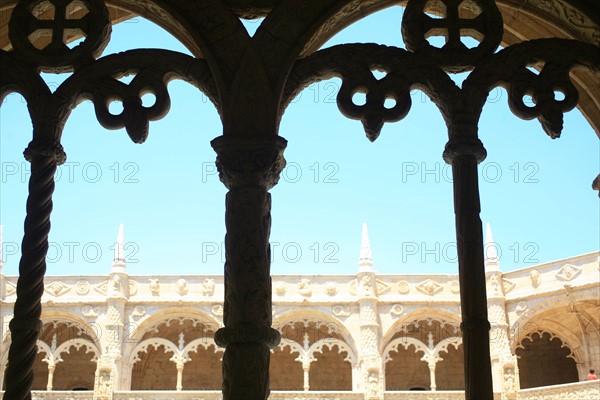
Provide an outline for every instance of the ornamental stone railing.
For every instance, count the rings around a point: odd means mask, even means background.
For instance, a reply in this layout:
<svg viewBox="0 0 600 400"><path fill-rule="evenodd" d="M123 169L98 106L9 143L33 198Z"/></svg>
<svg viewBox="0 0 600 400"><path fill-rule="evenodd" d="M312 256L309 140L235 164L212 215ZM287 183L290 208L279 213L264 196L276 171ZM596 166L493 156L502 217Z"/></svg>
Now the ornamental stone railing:
<svg viewBox="0 0 600 400"><path fill-rule="evenodd" d="M600 399L600 380L595 381L581 382L543 387L539 388L523 389L519 392L519 400L595 400Z"/></svg>
<svg viewBox="0 0 600 400"><path fill-rule="evenodd" d="M390 391L384 393L384 400L465 400L465 395L463 391ZM500 394L494 396L495 400L500 400Z"/></svg>
<svg viewBox="0 0 600 400"><path fill-rule="evenodd" d="M589 382L581 382L519 390L518 400L595 400L600 399L600 381L593 381ZM222 400L222 393L218 391L125 391L121 392L117 391L113 396L113 400ZM357 392L315 391L306 392L296 391L271 391L270 400L360 400L364 399L364 393ZM464 400L464 391L389 391L384 393L384 400ZM93 400L93 391L33 391L31 400ZM500 400L501 396L498 392L494 394L495 400ZM4 393L0 392L0 399Z"/></svg>
<svg viewBox="0 0 600 400"><path fill-rule="evenodd" d="M32 394L32 400L93 400L94 396L92 391L33 391Z"/></svg>

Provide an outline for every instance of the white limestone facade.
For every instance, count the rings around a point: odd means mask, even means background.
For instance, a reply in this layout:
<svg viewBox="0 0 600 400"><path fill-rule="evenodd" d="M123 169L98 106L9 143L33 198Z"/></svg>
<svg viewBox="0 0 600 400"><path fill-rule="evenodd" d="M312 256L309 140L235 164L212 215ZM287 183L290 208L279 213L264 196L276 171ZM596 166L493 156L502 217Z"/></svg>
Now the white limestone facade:
<svg viewBox="0 0 600 400"><path fill-rule="evenodd" d="M273 275L273 326L282 333L281 344L271 351L271 399L460 399L464 388L460 319L459 281L457 275L383 275L375 273L365 225L358 271L353 275ZM43 304L43 328L38 344L34 398L45 399L133 400L144 399L220 399L222 349L214 345L213 333L223 325L223 276L129 276L122 250L118 245L109 275L46 277ZM500 267L488 227L486 271L494 386L497 399L529 399L600 398L600 382L584 382L590 368L600 369L600 312L599 251L504 273ZM1 389L11 340L8 328L16 295L17 277L3 275L0 264L0 385ZM118 243L124 243L121 228Z"/></svg>

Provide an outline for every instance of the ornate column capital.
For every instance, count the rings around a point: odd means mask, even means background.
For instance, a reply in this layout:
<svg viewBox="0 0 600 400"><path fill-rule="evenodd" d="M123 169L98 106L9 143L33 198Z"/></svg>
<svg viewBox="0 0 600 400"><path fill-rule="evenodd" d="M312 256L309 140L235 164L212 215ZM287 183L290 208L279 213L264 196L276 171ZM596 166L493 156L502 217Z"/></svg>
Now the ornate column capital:
<svg viewBox="0 0 600 400"><path fill-rule="evenodd" d="M467 156L474 157L477 163L481 163L487 157L487 152L478 136L478 124L479 114L461 114L457 113L452 116L451 120L448 124L449 141L446 145L443 153L443 157L447 164L452 164L458 157Z"/></svg>
<svg viewBox="0 0 600 400"><path fill-rule="evenodd" d="M280 174L286 163L283 155L287 142L284 138L277 136L270 138L257 140L249 139L232 138L225 136L221 136L210 142L217 155L216 165L219 172L220 179L228 189L233 190L241 187L258 186L268 190L277 184Z"/></svg>
<svg viewBox="0 0 600 400"><path fill-rule="evenodd" d="M49 141L44 141L39 139L35 139L30 142L28 146L23 153L26 160L31 162L33 158L38 157L48 157L52 159L57 165L62 165L66 160L66 154L61 144L57 142Z"/></svg>

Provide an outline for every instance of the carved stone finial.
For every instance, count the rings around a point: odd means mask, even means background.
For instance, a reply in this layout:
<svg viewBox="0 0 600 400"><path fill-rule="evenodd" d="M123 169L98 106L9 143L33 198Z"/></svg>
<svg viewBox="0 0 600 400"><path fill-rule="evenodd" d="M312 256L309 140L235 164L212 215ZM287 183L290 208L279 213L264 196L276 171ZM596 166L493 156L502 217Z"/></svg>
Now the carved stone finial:
<svg viewBox="0 0 600 400"><path fill-rule="evenodd" d="M367 225L366 223L363 223L362 228L362 234L360 255L359 264L359 272L372 272L373 270L372 268L373 264L372 255Z"/></svg>
<svg viewBox="0 0 600 400"><path fill-rule="evenodd" d="M111 273L126 273L126 261L124 247L124 225L120 223L116 242L114 246L114 255Z"/></svg>
<svg viewBox="0 0 600 400"><path fill-rule="evenodd" d="M499 259L496 244L493 238L491 227L489 221L486 225L486 231L484 252L485 258L485 263L486 271L491 272L491 271L495 272L499 271Z"/></svg>
<svg viewBox="0 0 600 400"><path fill-rule="evenodd" d="M277 136L268 139L256 140L233 138L222 136L212 140L211 145L218 155L216 163L220 178L226 187L231 190L236 188L254 186L259 186L268 190L277 184L281 172L286 164L283 154L287 142L284 138Z"/></svg>

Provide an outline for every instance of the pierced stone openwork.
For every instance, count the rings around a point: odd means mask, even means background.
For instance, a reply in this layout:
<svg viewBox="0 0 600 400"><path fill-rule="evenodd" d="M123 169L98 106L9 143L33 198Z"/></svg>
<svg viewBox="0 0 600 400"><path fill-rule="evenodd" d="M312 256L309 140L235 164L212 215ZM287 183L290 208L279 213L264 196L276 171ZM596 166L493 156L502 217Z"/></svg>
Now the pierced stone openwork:
<svg viewBox="0 0 600 400"><path fill-rule="evenodd" d="M131 376L132 388L140 390L156 389L167 390L213 390L218 388L217 381L221 378L220 373L223 349L216 346L213 338L215 332L218 327L208 321L192 317L181 316L169 318L158 322L146 328L146 332L134 346L128 361L131 369Z"/></svg>
<svg viewBox="0 0 600 400"><path fill-rule="evenodd" d="M462 364L457 364L456 355L462 355L462 338L457 324L433 317L418 319L408 320L401 324L397 331L386 345L382 352L386 378L386 390L412 390L418 388L430 390L453 390L461 388L448 386L450 380L439 380L443 376L451 375L448 370L460 371ZM444 374L435 374L440 368L445 368Z"/></svg>
<svg viewBox="0 0 600 400"><path fill-rule="evenodd" d="M101 0L27 0L18 2L12 13L9 33L12 46L16 52L38 67L47 72L65 72L90 61L99 56L109 42L111 27L107 8ZM48 36L48 44L41 48L37 48L33 42L40 36ZM79 36L85 36L84 40L73 48L69 48L68 43Z"/></svg>
<svg viewBox="0 0 600 400"><path fill-rule="evenodd" d="M358 359L356 353L348 343L344 340L339 328L335 323L305 319L300 321L292 320L278 324L282 337L280 344L272 350L271 377L274 387L279 390L350 390L352 386L352 369L357 367ZM335 375L327 374L326 371L337 370Z"/></svg>
<svg viewBox="0 0 600 400"><path fill-rule="evenodd" d="M561 21L583 41L551 38L523 41L498 50L504 33L502 17L495 0L407 0L401 31L407 48L369 44L344 44L320 50L315 50L339 29L390 2L330 1L125 1L127 15L136 12L163 25L194 52L194 56L158 49L140 49L98 58L109 42L112 18L106 3L100 0L18 0L7 26L9 41L0 52L0 100L13 91L25 97L33 126L32 140L24 153L31 169L17 296L10 326L12 341L6 373L7 399L28 400L33 382L32 368L41 325L40 321L55 173L67 157L61 143L63 129L71 112L82 100L92 100L99 123L107 129L125 128L134 143L143 143L148 136L149 122L163 117L169 109L168 81L182 78L208 95L220 114L224 135L212 141L221 180L229 190L226 203L226 243L224 325L216 334L216 342L227 348L223 357L223 399L266 399L269 395L269 349L277 345L280 336L272 327L270 260L271 189L277 182L285 164L283 153L287 142L277 134L284 111L295 96L312 83L338 76L343 81L336 101L342 114L361 121L368 139L377 140L385 123L402 120L411 109L410 90L422 90L440 110L449 132L442 158L452 166L461 302L466 399L489 400L493 397L483 247L477 166L488 154L478 135L478 122L490 91L500 86L508 91L508 103L514 114L523 119L537 119L551 139L562 135L564 113L574 108L583 96L588 116L599 108L593 97L578 93L581 88L597 89L600 72L599 27L589 26L590 16L571 7L556 11L552 1L522 3L550 21ZM146 349L167 346L180 362L185 348L196 340L186 322L183 330L169 331L165 342L148 342ZM116 364L109 354L99 370L102 395L112 390ZM54 92L43 80L40 72L72 73ZM244 28L238 17L266 17L252 38ZM366 396L376 396L380 382L377 370L368 371ZM460 88L448 74L471 71ZM73 289L69 286L54 285L49 292L56 297ZM177 365L177 388L184 387L183 361ZM155 104L146 108L140 99L149 92L157 98ZM123 103L123 111L116 115L109 110L111 102ZM182 299L189 297L187 280L178 288ZM305 297L312 294L309 283L298 288ZM136 290L120 290L114 299L124 298ZM409 294L410 284L397 286L402 294ZM416 289L435 292L435 285L422 286ZM297 339L298 349L306 352L302 337ZM115 322L121 313L111 304ZM364 104L355 99L357 94L365 94ZM286 287L275 287L278 295L285 293ZM129 84L121 78L135 75ZM159 296L158 283L151 292ZM213 296L206 285L204 295ZM114 289L119 280L110 278ZM597 176L592 187L599 188Z"/></svg>

